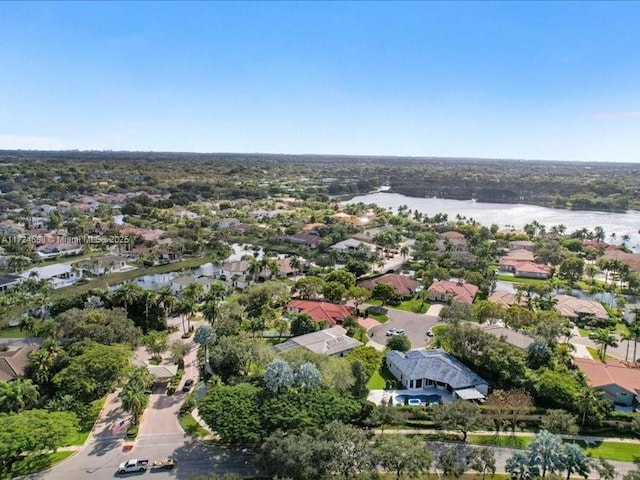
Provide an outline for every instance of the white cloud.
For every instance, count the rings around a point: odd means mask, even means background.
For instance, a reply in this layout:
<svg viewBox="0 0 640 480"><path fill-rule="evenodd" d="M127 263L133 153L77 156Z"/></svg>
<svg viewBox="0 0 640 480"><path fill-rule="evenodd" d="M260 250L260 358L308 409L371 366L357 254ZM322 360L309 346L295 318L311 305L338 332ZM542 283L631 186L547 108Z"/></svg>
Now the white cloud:
<svg viewBox="0 0 640 480"><path fill-rule="evenodd" d="M66 141L51 137L45 137L29 135L0 134L0 149L12 149L35 150L60 150L77 148Z"/></svg>

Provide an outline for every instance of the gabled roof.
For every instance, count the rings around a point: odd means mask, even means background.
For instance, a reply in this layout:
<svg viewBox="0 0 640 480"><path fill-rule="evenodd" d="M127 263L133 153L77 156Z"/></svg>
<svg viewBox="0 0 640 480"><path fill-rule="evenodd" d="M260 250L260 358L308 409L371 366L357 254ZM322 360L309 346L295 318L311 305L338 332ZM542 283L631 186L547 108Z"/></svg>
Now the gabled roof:
<svg viewBox="0 0 640 480"><path fill-rule="evenodd" d="M222 264L221 269L226 271L233 272L245 272L249 269L250 263L244 260L235 261Z"/></svg>
<svg viewBox="0 0 640 480"><path fill-rule="evenodd" d="M315 321L327 321L334 326L339 321L341 321L352 314L353 308L342 305L335 304L327 302L323 302L304 300L293 300L286 306L290 309L296 309L311 316Z"/></svg>
<svg viewBox="0 0 640 480"><path fill-rule="evenodd" d="M359 282L359 285L368 289L373 290L378 283L382 283L390 286L398 294L404 296L408 296L412 294L422 283L409 277L402 275L389 273L379 277Z"/></svg>
<svg viewBox="0 0 640 480"><path fill-rule="evenodd" d="M557 295L553 298L557 299L556 310L563 316L570 318L577 318L581 316L593 316L597 318L605 319L609 318L607 311L600 302L586 299L581 299L567 295Z"/></svg>
<svg viewBox="0 0 640 480"><path fill-rule="evenodd" d="M347 331L339 325L331 328L291 338L287 342L275 346L276 351L283 351L298 347L303 347L313 352L328 355L334 355L342 352L347 351L362 345L359 341L346 335Z"/></svg>
<svg viewBox="0 0 640 480"><path fill-rule="evenodd" d="M62 263L58 263L60 264L56 264L40 267L35 267L30 269L23 272L20 276L24 278L29 278L31 273L33 272L37 273L37 279L48 279L56 277L60 275L69 274L72 270L71 265Z"/></svg>
<svg viewBox="0 0 640 480"><path fill-rule="evenodd" d="M24 280L21 276L8 274L2 274L4 275L0 275L0 286L10 285L14 283L23 281Z"/></svg>
<svg viewBox="0 0 640 480"><path fill-rule="evenodd" d="M34 346L24 346L17 349L0 352L0 381L8 381L23 377L28 361L28 355L37 348Z"/></svg>
<svg viewBox="0 0 640 480"><path fill-rule="evenodd" d="M454 389L462 389L488 383L486 381L455 358L439 348L432 350L411 350L405 353L391 351L386 354L387 361L393 364L409 380L423 379L425 378L448 384Z"/></svg>
<svg viewBox="0 0 640 480"><path fill-rule="evenodd" d="M535 258L532 251L520 248L521 249L515 249L510 251L503 259L526 261L534 262Z"/></svg>
<svg viewBox="0 0 640 480"><path fill-rule="evenodd" d="M160 380L164 380L172 378L177 374L178 366L176 365L152 365L150 364L146 366L149 371L156 379Z"/></svg>
<svg viewBox="0 0 640 480"><path fill-rule="evenodd" d="M522 349L526 349L534 342L534 338L514 330L499 325L481 324L478 328L498 338L503 338L505 342Z"/></svg>
<svg viewBox="0 0 640 480"><path fill-rule="evenodd" d="M453 300L462 303L472 304L479 287L469 283L457 282L445 280L441 280L434 283L429 287L428 292L433 293L451 295Z"/></svg>
<svg viewBox="0 0 640 480"><path fill-rule="evenodd" d="M508 257L503 257L500 261L500 266L509 266L514 268L517 273L523 273L538 274L551 275L551 268L547 265L535 263L530 261L523 260L519 260Z"/></svg>
<svg viewBox="0 0 640 480"><path fill-rule="evenodd" d="M438 237L441 239L448 239L451 241L456 241L460 242L465 240L465 236L462 234L456 231L447 231L439 234Z"/></svg>
<svg viewBox="0 0 640 480"><path fill-rule="evenodd" d="M573 360L577 367L586 375L589 386L596 388L600 388L609 385L616 385L634 394L640 393L640 369L630 367L626 365L621 361L614 359L610 359L603 362L582 358L574 358Z"/></svg>
<svg viewBox="0 0 640 480"><path fill-rule="evenodd" d="M487 299L492 302L497 303L501 305L506 308L508 308L514 305L518 304L515 294L505 291L495 290ZM523 303L521 299L521 303Z"/></svg>

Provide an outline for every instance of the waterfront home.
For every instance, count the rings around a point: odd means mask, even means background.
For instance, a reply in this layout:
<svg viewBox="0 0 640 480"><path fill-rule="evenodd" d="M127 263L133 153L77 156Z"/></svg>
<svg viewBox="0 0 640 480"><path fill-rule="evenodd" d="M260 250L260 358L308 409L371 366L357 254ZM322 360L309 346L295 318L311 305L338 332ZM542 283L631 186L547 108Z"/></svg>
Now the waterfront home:
<svg viewBox="0 0 640 480"><path fill-rule="evenodd" d="M452 302L467 303L472 304L478 291L478 287L472 284L461 281L440 280L433 283L428 289L428 296L431 301Z"/></svg>
<svg viewBox="0 0 640 480"><path fill-rule="evenodd" d="M567 295L557 295L553 298L557 301L556 306L556 310L563 316L572 320L580 319L589 316L605 320L609 318L609 316L606 310L601 303L593 300L581 299Z"/></svg>
<svg viewBox="0 0 640 480"><path fill-rule="evenodd" d="M546 265L524 260L518 260L507 257L503 257L500 261L499 266L499 271L504 272L512 273L517 277L543 279L548 279L551 275L551 268Z"/></svg>
<svg viewBox="0 0 640 480"><path fill-rule="evenodd" d="M73 284L82 278L82 270L76 269L68 264L55 264L42 267L35 267L23 272L20 276L26 280L31 277L34 277L38 280L48 280L53 289L57 289L72 285Z"/></svg>

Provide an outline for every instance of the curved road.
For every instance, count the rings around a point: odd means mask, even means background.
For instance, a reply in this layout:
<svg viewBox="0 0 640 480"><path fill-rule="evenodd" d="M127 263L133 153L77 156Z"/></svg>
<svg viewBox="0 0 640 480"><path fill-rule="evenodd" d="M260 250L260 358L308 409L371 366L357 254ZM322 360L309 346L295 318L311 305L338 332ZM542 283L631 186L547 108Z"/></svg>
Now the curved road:
<svg viewBox="0 0 640 480"><path fill-rule="evenodd" d="M116 392L108 396L103 410L88 440L80 450L68 459L46 471L24 477L28 479L57 480L107 480L118 476L116 471L119 464L131 458L148 459L161 459L171 456L177 460L177 466L171 471L161 470L139 474L127 474L122 477L137 477L152 475L154 480L181 479L190 480L195 473L220 473L233 472L242 475L250 475L256 473L252 463L251 451L226 448L201 442L184 433L178 419L178 413L185 396L179 389L174 395L167 395L163 387L152 392L148 406L142 417L138 435L132 449L125 454L122 450L124 443L124 430L118 428L121 421L127 419L127 414L121 410ZM190 349L185 359L185 379L198 379L197 347L191 338L185 341ZM140 348L136 353L136 363L143 363L149 355ZM180 331L170 335L170 341L180 337Z"/></svg>

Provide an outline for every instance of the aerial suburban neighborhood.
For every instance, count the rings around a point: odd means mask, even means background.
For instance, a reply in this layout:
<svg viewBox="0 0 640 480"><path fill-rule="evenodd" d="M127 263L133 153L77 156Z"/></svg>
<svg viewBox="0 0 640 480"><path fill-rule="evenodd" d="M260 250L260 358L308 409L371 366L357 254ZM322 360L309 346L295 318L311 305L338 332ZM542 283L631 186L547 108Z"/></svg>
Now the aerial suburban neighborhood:
<svg viewBox="0 0 640 480"><path fill-rule="evenodd" d="M640 54L640 2L488 2L345 1L85 2L0 2L0 444L0 480L111 480L115 478L170 480L640 480Z"/></svg>
<svg viewBox="0 0 640 480"><path fill-rule="evenodd" d="M93 194L50 194L54 187L24 190L21 203L3 198L0 354L0 404L12 443L7 441L2 460L13 475L20 475L36 457L53 463L43 478L64 478L70 469L79 479L95 460L95 450L104 449L101 476L147 472L188 478L199 473L287 478L322 478L335 467L336 452L322 464L302 462L301 446L319 456L324 443L309 440L309 434L334 444L358 442L362 457L351 458L350 473L357 476L370 469L418 474L434 468L451 476L460 461L460 472L535 472L534 447L548 441L560 453L554 471L589 475L607 468L631 473L636 452L640 457L640 371L638 367L640 254L627 236L618 239L599 225L570 231L562 225L546 226L534 219L518 228L508 225L484 225L467 216L427 215L403 205L394 210L350 196L311 195L321 180L302 180L297 162L286 163L291 185L267 174L249 199L228 179L227 193L195 194L183 178L180 193L169 193L163 185L114 188L118 178L136 178L137 163L119 165L95 178L97 159L56 158L51 182L72 162L83 182L95 186ZM5 170L18 179L45 167L29 154L5 153ZM411 461L399 466L384 452L411 451ZM37 424L39 442L18 440ZM158 176L174 166L156 159ZM570 454L578 466L560 463ZM280 185L279 193L268 193L274 181ZM211 168L227 168L222 159ZM266 160L263 172L274 166Z"/></svg>

